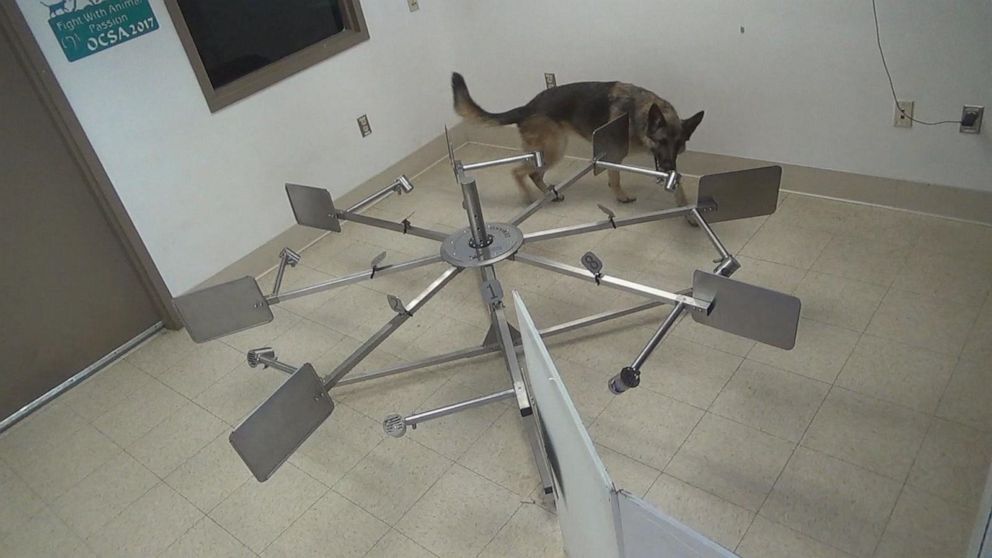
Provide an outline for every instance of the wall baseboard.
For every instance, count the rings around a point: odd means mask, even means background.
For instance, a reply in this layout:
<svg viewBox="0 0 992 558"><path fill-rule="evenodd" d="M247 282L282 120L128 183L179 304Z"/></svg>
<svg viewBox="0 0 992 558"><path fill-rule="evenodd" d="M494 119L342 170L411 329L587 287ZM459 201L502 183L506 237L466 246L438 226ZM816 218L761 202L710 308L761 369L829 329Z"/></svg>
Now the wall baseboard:
<svg viewBox="0 0 992 558"><path fill-rule="evenodd" d="M863 175L852 173L708 153L689 151L680 157L680 169L690 175L730 171L777 163L783 167L783 189L792 192L910 211L970 222L992 225L992 193L946 186ZM279 250L285 246L300 251L320 238L325 231L294 225L263 245L200 284L198 289L245 276L259 277L272 270L277 263ZM340 206L345 207L380 189L401 174L414 175L447 155L447 148L442 134L341 197ZM460 146L468 142L514 148L519 148L519 137L514 127L483 127L462 122L448 130L453 145ZM566 156L586 159L592 151L589 142L573 137L566 150ZM644 155L632 154L629 161L650 167L651 160Z"/></svg>
<svg viewBox="0 0 992 558"><path fill-rule="evenodd" d="M992 192L880 177L709 153L688 151L679 158L680 171L690 174L700 174L731 171L776 163L783 167L782 189L787 191L916 212L958 220L992 225ZM474 125L467 128L467 140L471 142L516 148L521 143L515 127L486 127ZM572 136L565 155L586 159L591 152L590 143ZM650 158L632 154L629 161L650 166Z"/></svg>
<svg viewBox="0 0 992 558"><path fill-rule="evenodd" d="M286 230L253 251L196 286L192 290L196 290L246 276L260 277L277 267L279 250L285 247L300 251L322 237L327 232L294 224ZM377 174L370 179L358 185L340 198L335 200L335 205L339 207L348 207L389 184L401 174L412 176L422 171L437 161L447 156L447 146L442 133L406 157ZM460 123L449 130L452 145L459 147L467 142L467 126ZM285 210L290 211L288 205Z"/></svg>

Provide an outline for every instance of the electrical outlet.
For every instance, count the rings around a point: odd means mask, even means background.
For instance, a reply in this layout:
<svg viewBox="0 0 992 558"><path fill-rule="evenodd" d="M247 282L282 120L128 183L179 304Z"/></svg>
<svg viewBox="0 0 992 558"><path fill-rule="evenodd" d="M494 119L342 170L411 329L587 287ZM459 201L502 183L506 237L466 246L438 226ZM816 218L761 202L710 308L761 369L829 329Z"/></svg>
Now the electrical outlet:
<svg viewBox="0 0 992 558"><path fill-rule="evenodd" d="M960 133L976 134L980 133L983 118L984 108L983 106L964 105L962 113L961 125L959 129Z"/></svg>
<svg viewBox="0 0 992 558"><path fill-rule="evenodd" d="M371 134L372 132L367 115L364 114L357 118L357 122L363 138Z"/></svg>
<svg viewBox="0 0 992 558"><path fill-rule="evenodd" d="M556 87L556 77L554 73L545 73L544 75L547 89L551 88Z"/></svg>
<svg viewBox="0 0 992 558"><path fill-rule="evenodd" d="M408 2L409 10L410 12L414 12L419 10L419 4L418 0L407 0Z"/></svg>
<svg viewBox="0 0 992 558"><path fill-rule="evenodd" d="M911 128L913 124L912 118L914 113L914 101L900 100L897 104L894 117L894 126L897 127Z"/></svg>

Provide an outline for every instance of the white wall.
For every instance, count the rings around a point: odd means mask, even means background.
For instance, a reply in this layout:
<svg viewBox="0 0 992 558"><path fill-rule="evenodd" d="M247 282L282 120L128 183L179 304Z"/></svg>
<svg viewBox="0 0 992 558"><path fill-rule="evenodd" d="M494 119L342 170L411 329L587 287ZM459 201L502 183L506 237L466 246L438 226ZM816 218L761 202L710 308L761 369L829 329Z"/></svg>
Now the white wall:
<svg viewBox="0 0 992 558"><path fill-rule="evenodd" d="M506 0L499 2L466 0L450 4L459 46L455 59L476 100L488 110L503 110L522 104L543 87L543 72L556 72L559 83L586 80L625 80L644 86L673 102L684 118L703 108L707 116L689 146L694 150L992 191L992 117L987 117L981 136L959 134L956 126L893 128L893 103L876 47L870 0L712 0L672 1ZM878 0L882 39L900 98L916 100L916 117L930 120L959 119L962 104L979 104L992 108L992 3L987 0Z"/></svg>
<svg viewBox="0 0 992 558"><path fill-rule="evenodd" d="M161 29L73 63L68 63L47 23L48 9L35 0L17 0L46 56L173 295L182 293L282 232L294 222L283 189L284 182L321 185L340 196L437 136L445 122L454 122L448 91L451 49L447 46L443 15L433 3L422 3L419 12L410 13L404 0L366 0L362 6L372 39L217 113L211 115L162 0L150 0ZM369 113L373 134L361 139L355 120L362 113Z"/></svg>

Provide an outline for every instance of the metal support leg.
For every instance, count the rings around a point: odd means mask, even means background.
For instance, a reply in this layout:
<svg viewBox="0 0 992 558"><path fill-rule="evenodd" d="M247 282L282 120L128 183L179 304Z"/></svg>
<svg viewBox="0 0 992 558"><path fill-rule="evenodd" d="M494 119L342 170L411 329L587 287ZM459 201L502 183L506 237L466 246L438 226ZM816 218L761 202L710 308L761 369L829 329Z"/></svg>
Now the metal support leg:
<svg viewBox="0 0 992 558"><path fill-rule="evenodd" d="M711 227L703 217L698 208L693 208L691 212L693 220L702 228L720 255L720 259L715 263L719 263L712 273L728 277L740 268L740 264L734 256L727 250Z"/></svg>
<svg viewBox="0 0 992 558"><path fill-rule="evenodd" d="M609 380L608 387L612 393L619 394L631 388L637 387L640 382L640 369L654 350L660 343L686 309L686 305L678 302L647 343L640 353L628 367L623 368L621 372Z"/></svg>
<svg viewBox="0 0 992 558"><path fill-rule="evenodd" d="M456 268L452 267L445 271L406 307L404 312L398 313L377 332L348 357L323 380L325 390L330 390L362 360L384 341L407 320L462 271L462 268Z"/></svg>
<svg viewBox="0 0 992 558"><path fill-rule="evenodd" d="M301 261L301 256L297 253L286 246L280 253L280 262L277 271L271 296L275 296L279 294L281 287L285 271L287 266L294 267Z"/></svg>
<svg viewBox="0 0 992 558"><path fill-rule="evenodd" d="M389 415L383 422L383 426L385 433L393 437L402 437L406 432L408 426L415 430L419 423L440 418L455 413L506 399L514 398L515 394L513 389L507 389L492 394L453 404L432 410L403 417L398 414Z"/></svg>

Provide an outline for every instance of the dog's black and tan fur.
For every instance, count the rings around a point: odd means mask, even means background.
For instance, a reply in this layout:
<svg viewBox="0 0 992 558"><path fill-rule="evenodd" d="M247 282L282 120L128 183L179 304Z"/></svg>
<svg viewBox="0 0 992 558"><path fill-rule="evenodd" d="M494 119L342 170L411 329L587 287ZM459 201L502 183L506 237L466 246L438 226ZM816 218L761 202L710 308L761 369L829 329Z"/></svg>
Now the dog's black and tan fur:
<svg viewBox="0 0 992 558"><path fill-rule="evenodd" d="M530 164L514 168L513 174L522 192L527 193L525 178L529 177L540 190L546 191L548 187L544 180L544 172L564 156L568 132L573 132L590 141L595 129L625 112L630 118L630 147L649 150L654 157L656 170L676 171L676 160L704 116L702 110L686 120L681 119L671 104L648 90L623 82L577 82L544 90L524 105L502 113L491 113L481 108L471 97L464 79L459 73L452 73L452 86L455 111L461 116L494 125L517 124L525 151L543 151L545 166L539 169ZM636 199L621 188L619 172L609 170L609 185L618 201L626 203Z"/></svg>

